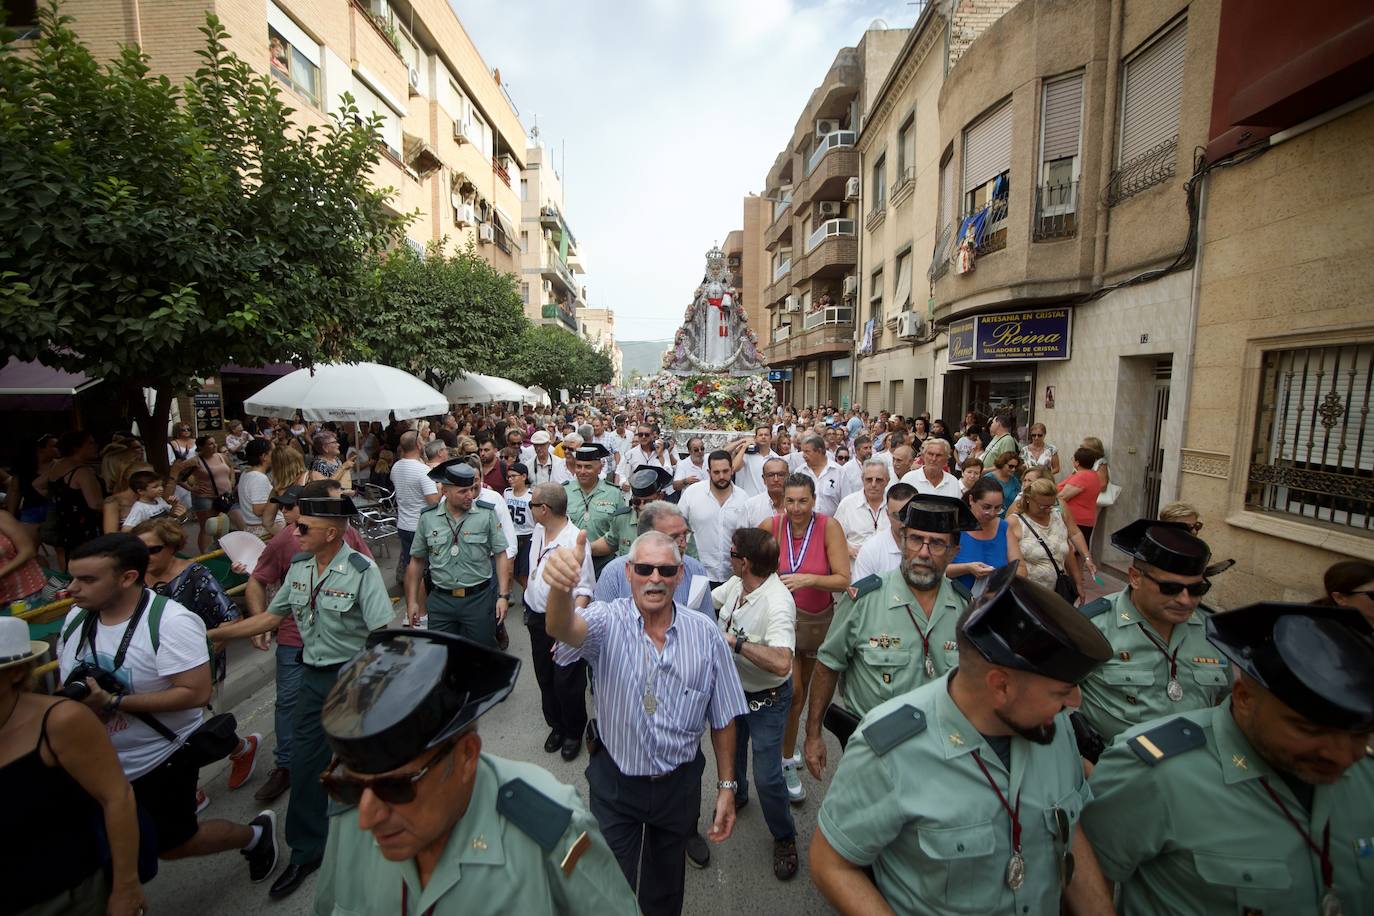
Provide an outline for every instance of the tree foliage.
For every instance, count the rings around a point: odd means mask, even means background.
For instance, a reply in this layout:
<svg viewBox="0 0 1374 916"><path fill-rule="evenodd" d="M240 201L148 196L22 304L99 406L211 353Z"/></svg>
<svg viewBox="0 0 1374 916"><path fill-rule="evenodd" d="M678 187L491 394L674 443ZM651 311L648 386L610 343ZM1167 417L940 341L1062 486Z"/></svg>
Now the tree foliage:
<svg viewBox="0 0 1374 916"><path fill-rule="evenodd" d="M511 363L509 377L521 384L528 386L538 385L555 397L560 388L566 388L572 393L581 394L598 385L609 384L613 377L613 365L608 353L591 346L585 339L554 326L530 326L523 336L517 359Z"/></svg>
<svg viewBox="0 0 1374 916"><path fill-rule="evenodd" d="M471 241L465 249L448 257L434 244L423 257L408 246L399 246L376 263L378 301L359 324L359 334L374 360L404 369L441 387L466 371L500 374L499 368L515 359L526 324L515 275L499 271L478 255Z"/></svg>
<svg viewBox="0 0 1374 916"><path fill-rule="evenodd" d="M367 176L377 160L376 121L355 125L350 111L323 129L295 127L274 83L225 50L226 33L213 15L207 16L201 66L182 88L151 72L147 57L129 47L107 64L90 55L53 6L40 12L41 36L21 55L10 42L0 46L0 258L0 352L97 377L122 388L159 464L171 400L230 360L246 366L288 360L300 364L358 358L364 350L346 331L375 298L375 276L366 269L367 259L400 237L404 222L384 207L390 191L374 187ZM150 415L139 390L155 388L159 396Z"/></svg>

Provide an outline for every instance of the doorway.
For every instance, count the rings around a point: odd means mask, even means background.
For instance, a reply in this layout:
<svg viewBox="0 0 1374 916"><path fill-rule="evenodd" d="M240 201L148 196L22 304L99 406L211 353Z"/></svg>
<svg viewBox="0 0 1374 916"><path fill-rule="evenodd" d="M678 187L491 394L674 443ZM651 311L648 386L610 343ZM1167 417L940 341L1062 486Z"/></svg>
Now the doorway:
<svg viewBox="0 0 1374 916"><path fill-rule="evenodd" d="M1142 509L1144 517L1155 518L1158 514L1163 476L1164 454L1164 432L1167 421L1170 396L1172 357L1155 361L1151 400L1152 408L1150 431L1150 444L1144 478L1144 492L1142 496Z"/></svg>

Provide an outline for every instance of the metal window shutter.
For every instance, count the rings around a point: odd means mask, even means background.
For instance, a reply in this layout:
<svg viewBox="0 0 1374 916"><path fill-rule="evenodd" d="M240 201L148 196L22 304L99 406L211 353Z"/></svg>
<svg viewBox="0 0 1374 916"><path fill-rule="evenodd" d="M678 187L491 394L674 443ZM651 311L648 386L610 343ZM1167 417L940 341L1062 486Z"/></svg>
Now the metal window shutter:
<svg viewBox="0 0 1374 916"><path fill-rule="evenodd" d="M986 183L1002 172L1009 170L1011 145L1012 107L1009 100L965 130L964 145L964 176L963 189L965 193Z"/></svg>
<svg viewBox="0 0 1374 916"><path fill-rule="evenodd" d="M1082 90L1082 73L1044 85L1043 161L1047 162L1077 156L1079 152Z"/></svg>
<svg viewBox="0 0 1374 916"><path fill-rule="evenodd" d="M955 212L955 196L954 176L952 163L946 163L940 170L940 225L937 229L942 230L953 223Z"/></svg>
<svg viewBox="0 0 1374 916"><path fill-rule="evenodd" d="M1186 49L1187 23L1185 19L1125 64L1121 134L1117 164L1127 163L1161 143L1177 135Z"/></svg>

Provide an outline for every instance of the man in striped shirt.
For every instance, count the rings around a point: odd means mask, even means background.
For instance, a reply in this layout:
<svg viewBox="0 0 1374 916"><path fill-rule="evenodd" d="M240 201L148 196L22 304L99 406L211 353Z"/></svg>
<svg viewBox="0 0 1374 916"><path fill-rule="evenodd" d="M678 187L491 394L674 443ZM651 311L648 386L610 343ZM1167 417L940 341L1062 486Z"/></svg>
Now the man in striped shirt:
<svg viewBox="0 0 1374 916"><path fill-rule="evenodd" d="M719 786L709 838L718 843L730 837L735 822L734 783L735 718L749 711L727 643L711 619L675 605L673 594L682 573L682 555L672 539L655 530L639 536L631 547L627 571L633 596L574 610L572 592L578 586L588 539L580 532L574 548L562 547L546 559L543 575L549 587L545 622L547 633L556 640L555 661L562 665L585 659L595 675L598 734L587 770L592 812L647 916L677 916L682 912L686 842L695 831L705 760L699 745L706 724L710 725Z"/></svg>

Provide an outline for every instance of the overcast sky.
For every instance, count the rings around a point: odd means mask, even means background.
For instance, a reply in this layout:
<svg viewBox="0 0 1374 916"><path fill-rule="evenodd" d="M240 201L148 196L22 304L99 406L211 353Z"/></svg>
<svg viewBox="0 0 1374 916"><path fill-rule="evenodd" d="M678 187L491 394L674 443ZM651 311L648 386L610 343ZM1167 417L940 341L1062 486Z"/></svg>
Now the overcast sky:
<svg viewBox="0 0 1374 916"><path fill-rule="evenodd" d="M614 309L618 340L667 339L674 333L704 268L704 252L742 224L743 196L762 192L765 175L790 134L804 104L841 47L855 45L871 22L880 16L892 27L910 27L919 7L901 0L593 0L449 0L489 66L499 68L527 130L535 124L563 170L568 224L582 247L590 305Z"/></svg>

